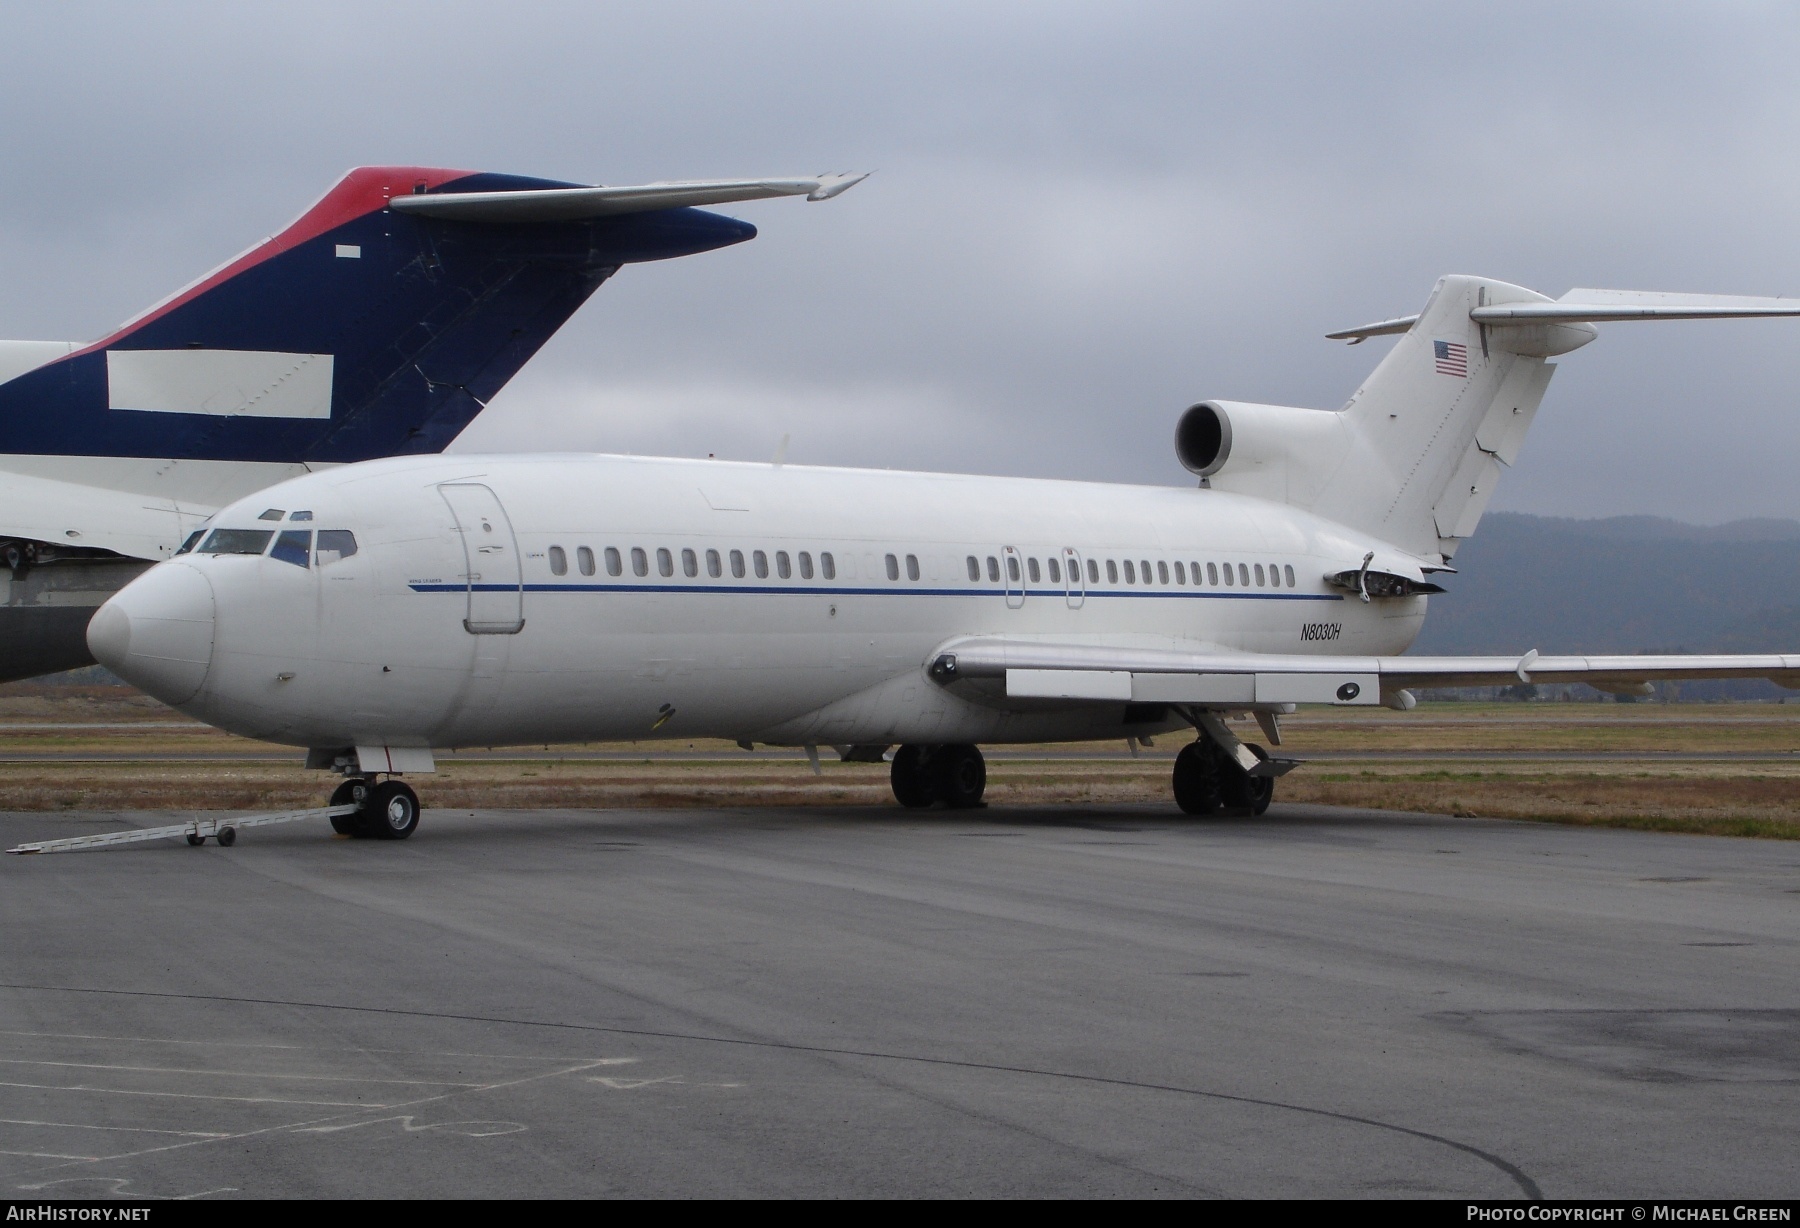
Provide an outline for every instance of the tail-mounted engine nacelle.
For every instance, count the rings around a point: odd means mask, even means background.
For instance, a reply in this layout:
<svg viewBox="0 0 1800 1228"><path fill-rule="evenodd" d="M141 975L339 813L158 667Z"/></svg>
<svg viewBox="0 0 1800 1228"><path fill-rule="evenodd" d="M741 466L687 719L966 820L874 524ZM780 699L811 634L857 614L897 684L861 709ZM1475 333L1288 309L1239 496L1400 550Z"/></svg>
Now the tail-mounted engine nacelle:
<svg viewBox="0 0 1800 1228"><path fill-rule="evenodd" d="M1292 501L1303 499L1339 465L1347 446L1342 415L1333 411L1229 401L1205 401L1188 408L1178 422L1175 441L1178 458L1187 469L1203 479L1227 478L1226 486L1244 493Z"/></svg>

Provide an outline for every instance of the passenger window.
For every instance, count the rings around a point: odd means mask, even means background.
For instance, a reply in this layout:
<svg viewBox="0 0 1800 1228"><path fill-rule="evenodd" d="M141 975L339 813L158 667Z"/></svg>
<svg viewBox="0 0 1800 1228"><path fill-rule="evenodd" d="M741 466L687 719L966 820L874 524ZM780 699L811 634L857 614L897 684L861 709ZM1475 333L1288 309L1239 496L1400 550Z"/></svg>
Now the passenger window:
<svg viewBox="0 0 1800 1228"><path fill-rule="evenodd" d="M1240 563L1237 566L1238 575L1242 586L1250 586L1249 573L1247 565Z"/></svg>
<svg viewBox="0 0 1800 1228"><path fill-rule="evenodd" d="M1259 587L1265 586L1264 570L1263 565L1259 563L1254 566L1255 583Z"/></svg>
<svg viewBox="0 0 1800 1228"><path fill-rule="evenodd" d="M1008 577L1013 584L1021 583L1021 572L1017 555L1008 555L1006 559L1006 565Z"/></svg>
<svg viewBox="0 0 1800 1228"><path fill-rule="evenodd" d="M1110 559L1106 561L1106 570L1108 583L1116 584L1119 580L1119 576L1117 564L1114 560Z"/></svg>
<svg viewBox="0 0 1800 1228"><path fill-rule="evenodd" d="M743 579L746 573L744 556L741 550L733 549L730 554L731 573L734 578Z"/></svg>
<svg viewBox="0 0 1800 1228"><path fill-rule="evenodd" d="M1215 563L1209 562L1206 564L1207 580L1209 585L1217 586L1219 582L1218 569Z"/></svg>
<svg viewBox="0 0 1800 1228"><path fill-rule="evenodd" d="M684 548L681 553L683 573L686 578L695 578L698 574L698 559L695 551L690 548Z"/></svg>
<svg viewBox="0 0 1800 1228"><path fill-rule="evenodd" d="M1049 579L1054 585L1062 582L1061 572L1058 560L1053 557L1046 560L1046 565L1048 573Z"/></svg>
<svg viewBox="0 0 1800 1228"><path fill-rule="evenodd" d="M966 560L966 564L968 576L971 582L979 582L981 575L981 568L976 556L967 556Z"/></svg>
<svg viewBox="0 0 1800 1228"><path fill-rule="evenodd" d="M672 577L674 572L673 556L669 548L658 548L657 553L658 570L660 575L665 578Z"/></svg>
<svg viewBox="0 0 1800 1228"><path fill-rule="evenodd" d="M614 547L607 547L604 551L607 571L610 576L617 577L622 574L622 564L619 550Z"/></svg>
<svg viewBox="0 0 1800 1228"><path fill-rule="evenodd" d="M634 547L630 550L633 574L638 577L644 577L648 575L648 557L646 551L640 547Z"/></svg>
<svg viewBox="0 0 1800 1228"><path fill-rule="evenodd" d="M1232 565L1228 563L1223 567L1224 579L1225 586L1233 586L1235 583L1235 574Z"/></svg>
<svg viewBox="0 0 1800 1228"><path fill-rule="evenodd" d="M1187 582L1184 565L1182 561L1178 560L1174 563L1174 571L1177 585L1185 585Z"/></svg>
<svg viewBox="0 0 1800 1228"><path fill-rule="evenodd" d="M1157 565L1158 579L1160 584L1167 585L1169 582L1169 570L1167 562L1158 560Z"/></svg>
<svg viewBox="0 0 1800 1228"><path fill-rule="evenodd" d="M175 553L180 556L192 552L207 531L199 528L189 535Z"/></svg>
<svg viewBox="0 0 1800 1228"><path fill-rule="evenodd" d="M563 548L559 546L550 546L548 552L548 558L550 569L553 575L561 576L567 574L567 561L566 554Z"/></svg>
<svg viewBox="0 0 1800 1228"><path fill-rule="evenodd" d="M1038 558L1032 557L1027 560L1027 570L1030 582L1033 584L1037 584L1041 582L1041 576Z"/></svg>
<svg viewBox="0 0 1800 1228"><path fill-rule="evenodd" d="M1292 588L1296 586L1295 576L1294 571L1291 565L1284 565L1285 578L1287 587Z"/></svg>
<svg viewBox="0 0 1800 1228"><path fill-rule="evenodd" d="M353 532L345 530L319 530L314 551L316 565L324 566L354 555L359 551Z"/></svg>
<svg viewBox="0 0 1800 1228"><path fill-rule="evenodd" d="M907 578L911 581L918 581L920 577L920 565L916 555L908 554L906 558L906 564Z"/></svg>
<svg viewBox="0 0 1800 1228"><path fill-rule="evenodd" d="M802 550L798 555L799 572L802 580L811 580L814 576L814 566L811 554Z"/></svg>
<svg viewBox="0 0 1800 1228"><path fill-rule="evenodd" d="M261 555L268 546L274 535L273 531L237 529L215 529L200 549L201 553L218 554Z"/></svg>
<svg viewBox="0 0 1800 1228"><path fill-rule="evenodd" d="M820 556L821 573L823 578L827 580L832 580L836 578L836 569L833 555L829 552L822 552Z"/></svg>
<svg viewBox="0 0 1800 1228"><path fill-rule="evenodd" d="M717 549L707 549L706 554L707 573L710 578L720 578L722 574L721 557Z"/></svg>
<svg viewBox="0 0 1800 1228"><path fill-rule="evenodd" d="M768 556L763 550L755 550L752 554L755 576L759 578L767 578L769 574Z"/></svg>
<svg viewBox="0 0 1800 1228"><path fill-rule="evenodd" d="M583 545L577 549L577 563L581 574L585 576L593 576L595 572L595 558L592 549Z"/></svg>
<svg viewBox="0 0 1800 1228"><path fill-rule="evenodd" d="M1123 562L1123 568L1125 583L1130 584L1136 584L1136 576L1133 561L1128 559Z"/></svg>
<svg viewBox="0 0 1800 1228"><path fill-rule="evenodd" d="M777 551L775 557L777 578L786 579L791 578L791 563L789 554L784 551Z"/></svg>
<svg viewBox="0 0 1800 1228"><path fill-rule="evenodd" d="M986 561L988 580L992 583L998 583L1000 579L1000 575L998 561L995 556L988 556Z"/></svg>
<svg viewBox="0 0 1800 1228"><path fill-rule="evenodd" d="M891 581L897 581L899 577L899 572L898 561L896 555L890 553L885 556L885 563L887 578Z"/></svg>
<svg viewBox="0 0 1800 1228"><path fill-rule="evenodd" d="M1151 565L1148 560L1142 560L1140 566L1141 570L1142 582L1147 585L1152 584L1152 574Z"/></svg>
<svg viewBox="0 0 1800 1228"><path fill-rule="evenodd" d="M1096 560L1089 558L1086 563L1089 582L1096 585L1099 583L1099 575L1098 564Z"/></svg>
<svg viewBox="0 0 1800 1228"><path fill-rule="evenodd" d="M278 535L271 553L271 557L304 568L309 566L310 558L311 534L310 530L285 530Z"/></svg>

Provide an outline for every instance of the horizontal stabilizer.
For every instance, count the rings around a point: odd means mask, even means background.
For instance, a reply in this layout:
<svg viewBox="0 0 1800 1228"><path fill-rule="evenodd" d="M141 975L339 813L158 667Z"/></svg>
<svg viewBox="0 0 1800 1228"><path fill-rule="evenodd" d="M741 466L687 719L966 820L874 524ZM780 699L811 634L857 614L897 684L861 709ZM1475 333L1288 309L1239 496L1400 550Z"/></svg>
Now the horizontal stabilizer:
<svg viewBox="0 0 1800 1228"><path fill-rule="evenodd" d="M489 192L446 192L394 196L388 205L395 211L452 221L498 223L533 223L568 221L669 209L801 195L812 201L830 200L866 178L868 173L844 173L792 179L750 179L662 182L633 186L601 186Z"/></svg>
<svg viewBox="0 0 1800 1228"><path fill-rule="evenodd" d="M1657 319L1713 319L1800 316L1800 299L1789 298L1574 289L1554 303L1537 302L1511 303L1475 307L1469 314L1476 323L1499 326L1551 322L1606 322Z"/></svg>
<svg viewBox="0 0 1800 1228"><path fill-rule="evenodd" d="M1473 306L1468 315L1474 323L1493 327L1667 319L1671 320L1726 319L1800 316L1800 298L1744 296L1605 290L1578 287L1554 302L1546 299ZM1353 345L1372 337L1407 333L1421 318L1416 313L1325 334L1327 339L1345 340Z"/></svg>

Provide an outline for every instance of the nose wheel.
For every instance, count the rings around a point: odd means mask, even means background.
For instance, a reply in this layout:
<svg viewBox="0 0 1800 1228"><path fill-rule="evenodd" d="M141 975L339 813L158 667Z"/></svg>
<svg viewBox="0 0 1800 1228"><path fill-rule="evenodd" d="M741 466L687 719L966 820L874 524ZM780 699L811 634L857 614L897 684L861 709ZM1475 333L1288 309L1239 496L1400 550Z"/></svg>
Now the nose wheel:
<svg viewBox="0 0 1800 1228"><path fill-rule="evenodd" d="M400 840L408 838L417 828L421 809L417 794L402 781L391 779L377 783L363 778L353 778L342 783L332 795L331 806L356 805L358 809L354 814L334 816L331 820L334 831L357 838Z"/></svg>

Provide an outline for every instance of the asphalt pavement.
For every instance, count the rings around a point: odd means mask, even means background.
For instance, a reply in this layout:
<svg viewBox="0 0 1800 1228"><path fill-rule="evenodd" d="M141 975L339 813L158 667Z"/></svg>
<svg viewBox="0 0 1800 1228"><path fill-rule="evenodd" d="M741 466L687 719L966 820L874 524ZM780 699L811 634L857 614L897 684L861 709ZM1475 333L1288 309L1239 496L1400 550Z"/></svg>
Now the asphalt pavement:
<svg viewBox="0 0 1800 1228"><path fill-rule="evenodd" d="M245 830L232 849L169 843L0 861L0 1187L10 1197L897 1196L1795 1197L1792 1133L1800 1087L1800 846L1758 841L1278 805L1263 819L1186 820L1159 806L917 813L884 808L427 812L415 838L398 844L333 838L322 822ZM0 845L176 821L179 815L0 814Z"/></svg>

